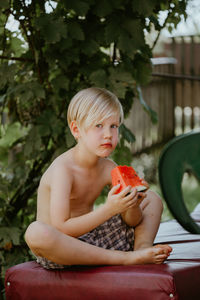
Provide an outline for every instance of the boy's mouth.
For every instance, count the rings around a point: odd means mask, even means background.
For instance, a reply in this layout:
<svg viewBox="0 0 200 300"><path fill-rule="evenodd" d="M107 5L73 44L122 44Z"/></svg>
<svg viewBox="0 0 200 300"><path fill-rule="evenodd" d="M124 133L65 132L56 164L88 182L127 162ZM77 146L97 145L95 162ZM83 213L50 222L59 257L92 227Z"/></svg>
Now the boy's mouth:
<svg viewBox="0 0 200 300"><path fill-rule="evenodd" d="M110 143L105 143L100 145L103 147L106 148L112 148L112 144Z"/></svg>

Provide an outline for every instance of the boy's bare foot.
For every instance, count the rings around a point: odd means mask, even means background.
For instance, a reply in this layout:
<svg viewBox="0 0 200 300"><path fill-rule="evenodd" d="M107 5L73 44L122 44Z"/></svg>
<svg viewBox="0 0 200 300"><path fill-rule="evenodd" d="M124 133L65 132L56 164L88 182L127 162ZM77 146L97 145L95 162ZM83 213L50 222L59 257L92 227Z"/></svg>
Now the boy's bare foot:
<svg viewBox="0 0 200 300"><path fill-rule="evenodd" d="M163 248L161 249L165 250L165 253L169 255L172 250L172 249L173 248L168 245L164 244L158 244L153 247ZM139 250L143 249L150 248L153 246L151 243L145 242L147 243L142 243L138 245L136 246L138 247L134 247L134 250Z"/></svg>
<svg viewBox="0 0 200 300"><path fill-rule="evenodd" d="M126 263L129 265L140 264L162 264L167 258L172 249L170 249L171 247L167 245L157 245L155 246L141 249L133 251L134 252L127 252L128 259Z"/></svg>
<svg viewBox="0 0 200 300"><path fill-rule="evenodd" d="M168 254L168 257L172 251L172 247L168 245L162 244L158 244L153 247L156 247L161 248L166 252L164 253Z"/></svg>

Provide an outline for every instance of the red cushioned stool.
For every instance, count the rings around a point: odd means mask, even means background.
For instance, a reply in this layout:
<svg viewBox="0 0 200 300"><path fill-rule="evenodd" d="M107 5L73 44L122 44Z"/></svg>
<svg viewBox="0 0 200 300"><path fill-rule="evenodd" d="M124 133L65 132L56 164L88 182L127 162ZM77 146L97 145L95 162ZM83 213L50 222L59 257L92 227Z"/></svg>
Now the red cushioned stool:
<svg viewBox="0 0 200 300"><path fill-rule="evenodd" d="M40 265L35 262L27 262L14 266L7 270L5 279L6 293L6 300L80 300L84 299L91 300L110 300L114 299L123 300L168 300L172 299L175 300L200 300L200 235L190 234L181 227L175 220L161 224L155 243L168 243L173 247L173 251L170 257L165 264L159 265L112 266L79 267L75 266L64 270L45 270ZM200 224L200 210L194 213L193 216Z"/></svg>

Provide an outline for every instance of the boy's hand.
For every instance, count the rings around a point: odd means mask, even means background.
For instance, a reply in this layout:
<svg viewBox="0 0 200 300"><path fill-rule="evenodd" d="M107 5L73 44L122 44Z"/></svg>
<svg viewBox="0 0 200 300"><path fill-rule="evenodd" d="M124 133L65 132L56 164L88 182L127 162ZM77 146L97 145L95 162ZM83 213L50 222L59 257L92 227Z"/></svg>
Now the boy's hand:
<svg viewBox="0 0 200 300"><path fill-rule="evenodd" d="M147 195L143 192L137 192L136 188L129 186L122 190L120 193L116 194L117 190L119 189L120 185L117 185L112 188L108 194L107 200L106 202L107 208L111 211L112 215L113 215L124 212L130 208L139 206L140 204L146 196Z"/></svg>

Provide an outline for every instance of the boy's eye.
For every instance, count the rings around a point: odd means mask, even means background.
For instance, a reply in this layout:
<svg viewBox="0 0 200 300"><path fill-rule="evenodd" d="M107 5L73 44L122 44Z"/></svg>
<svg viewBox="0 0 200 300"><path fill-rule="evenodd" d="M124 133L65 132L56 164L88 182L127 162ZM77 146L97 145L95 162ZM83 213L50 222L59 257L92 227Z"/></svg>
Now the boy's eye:
<svg viewBox="0 0 200 300"><path fill-rule="evenodd" d="M102 124L97 124L96 126L97 128L101 128L102 126Z"/></svg>
<svg viewBox="0 0 200 300"><path fill-rule="evenodd" d="M114 124L110 126L112 127L110 128L118 128L118 125Z"/></svg>

